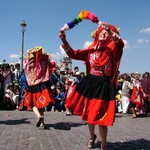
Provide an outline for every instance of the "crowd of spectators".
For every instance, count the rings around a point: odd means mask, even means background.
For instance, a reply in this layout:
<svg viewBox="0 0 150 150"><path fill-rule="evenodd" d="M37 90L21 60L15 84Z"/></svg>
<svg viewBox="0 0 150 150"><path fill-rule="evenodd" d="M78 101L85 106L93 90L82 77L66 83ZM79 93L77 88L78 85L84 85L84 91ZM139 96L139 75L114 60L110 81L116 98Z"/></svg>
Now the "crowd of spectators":
<svg viewBox="0 0 150 150"><path fill-rule="evenodd" d="M125 73L118 76L118 88L116 94L117 107L116 108L118 113L122 113L125 114L129 113L133 114L133 118L135 118L140 115L142 116L143 115L150 116L150 77L149 72L145 72L144 74L141 74L137 72L129 74Z"/></svg>
<svg viewBox="0 0 150 150"><path fill-rule="evenodd" d="M21 88L20 83L20 74L21 76L20 68L20 64L18 63L14 64L16 65L10 64L1 64L0 67L0 108L3 109L18 109L19 103L20 92Z"/></svg>
<svg viewBox="0 0 150 150"><path fill-rule="evenodd" d="M20 64L18 63L14 65L12 64L1 64L0 67L0 109L7 110L28 110L32 111L32 108L28 109L25 106L25 100L26 92L28 89L28 85L24 71L20 72ZM50 79L49 81L51 86L49 87L53 96L55 100L55 102L54 106L49 105L43 110L47 111L51 111L52 110L56 112L66 111L65 105L65 101L68 90L71 84L72 85L78 83L83 76L84 76L84 72L80 73L78 67L75 67L73 71L71 70L62 68L60 69L53 68L52 72L50 75Z"/></svg>
<svg viewBox="0 0 150 150"><path fill-rule="evenodd" d="M150 77L149 72L145 72L144 74L141 74L137 72L129 74L125 73L121 75L118 71L118 87L116 93L116 112L125 114L129 113L133 114L133 118L135 118L139 115L143 115L150 116ZM15 65L11 64L1 64L0 67L0 109L7 110L27 110L32 111L32 107L31 109L27 109L24 105L24 101L26 94L27 89L28 91L28 86L24 72L24 71L20 72L20 65L21 64L17 63ZM71 111L66 109L65 106L65 100L67 95L71 90L72 89L74 84L78 84L86 74L83 72L79 72L79 67L75 66L73 71L71 70L63 68L59 69L57 68L53 68L52 72L50 75L50 79L49 81L51 86L49 87L53 96L55 100L55 103L52 107L51 104L44 108L45 111L63 112L67 115L71 115L72 113Z"/></svg>

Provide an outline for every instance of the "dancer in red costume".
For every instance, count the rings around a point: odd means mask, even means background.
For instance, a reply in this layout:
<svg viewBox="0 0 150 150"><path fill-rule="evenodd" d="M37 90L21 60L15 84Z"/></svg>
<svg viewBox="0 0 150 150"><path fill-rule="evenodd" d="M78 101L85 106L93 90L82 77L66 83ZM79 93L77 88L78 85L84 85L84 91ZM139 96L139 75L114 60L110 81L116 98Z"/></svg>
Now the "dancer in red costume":
<svg viewBox="0 0 150 150"><path fill-rule="evenodd" d="M76 115L82 116L82 120L87 121L90 135L90 138L87 145L88 148L93 148L95 140L97 136L94 131L95 125L99 125L99 131L101 139L101 149L106 150L107 130L108 132L107 126L112 126L114 122L115 116L115 109L116 105L115 96L115 91L117 80L117 75L123 50L124 45L123 41L120 37L119 33L116 27L110 24L101 22L96 30L92 36L94 39L93 43L86 49L84 50L81 49L75 50L71 47L66 39L65 29L66 27L60 30L59 36L63 44L61 45L69 57L76 60L81 60L85 62L86 66L87 75L83 78L79 84L74 87L72 92L67 96L66 103L66 107L70 110ZM98 23L97 17L93 17L91 22Z"/></svg>
<svg viewBox="0 0 150 150"><path fill-rule="evenodd" d="M53 67L55 67L55 63L50 57L44 50L42 47L35 47L35 48L28 50L28 55L26 61L25 68L24 70L29 87L25 97L25 105L30 109L32 108L34 112L38 119L36 126L39 127L45 127L44 118L44 112L43 107L46 107L49 103L53 103L54 102L50 89L50 74Z"/></svg>

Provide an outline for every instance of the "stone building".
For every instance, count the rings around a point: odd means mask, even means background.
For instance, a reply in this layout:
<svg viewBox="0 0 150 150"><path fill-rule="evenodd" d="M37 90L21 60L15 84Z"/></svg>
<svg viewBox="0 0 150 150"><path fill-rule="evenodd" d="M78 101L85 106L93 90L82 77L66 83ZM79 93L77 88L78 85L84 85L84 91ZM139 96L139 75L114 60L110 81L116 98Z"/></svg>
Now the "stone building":
<svg viewBox="0 0 150 150"><path fill-rule="evenodd" d="M60 69L68 70L72 70L72 59L66 56L67 57L64 57L62 61L61 59L57 65L57 67L60 71Z"/></svg>

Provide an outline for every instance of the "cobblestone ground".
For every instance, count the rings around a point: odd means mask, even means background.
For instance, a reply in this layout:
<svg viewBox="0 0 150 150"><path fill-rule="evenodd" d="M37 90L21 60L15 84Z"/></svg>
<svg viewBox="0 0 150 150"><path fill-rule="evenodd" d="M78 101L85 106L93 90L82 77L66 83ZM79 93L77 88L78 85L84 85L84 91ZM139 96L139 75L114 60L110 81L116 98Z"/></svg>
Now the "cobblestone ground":
<svg viewBox="0 0 150 150"><path fill-rule="evenodd" d="M35 126L37 119L33 112L25 111L0 111L0 150L87 150L87 147L86 147L89 136L86 123L81 120L79 116L66 116L61 112L45 112L45 121L47 125L47 130L40 130ZM116 113L116 119L113 127L109 127L107 149L110 150L150 150L150 117L140 117L133 119L131 115L124 116ZM92 149L96 150L100 149L100 140L98 132L98 128L96 126L96 132L97 136L95 147Z"/></svg>

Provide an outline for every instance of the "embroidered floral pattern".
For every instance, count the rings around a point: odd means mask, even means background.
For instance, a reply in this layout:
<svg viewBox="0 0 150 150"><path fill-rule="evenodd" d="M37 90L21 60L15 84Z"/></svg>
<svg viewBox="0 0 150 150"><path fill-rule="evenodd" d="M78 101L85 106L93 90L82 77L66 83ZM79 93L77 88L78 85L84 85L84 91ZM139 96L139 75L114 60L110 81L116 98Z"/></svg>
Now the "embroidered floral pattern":
<svg viewBox="0 0 150 150"><path fill-rule="evenodd" d="M105 76L103 75L110 76L111 76L112 72L112 62L111 62L112 60L111 53L107 53L99 51L95 51L95 52L90 54L90 60L89 58L91 69L91 73L96 75L100 75Z"/></svg>

